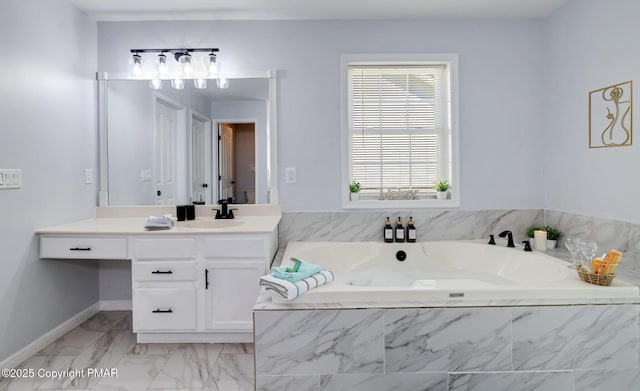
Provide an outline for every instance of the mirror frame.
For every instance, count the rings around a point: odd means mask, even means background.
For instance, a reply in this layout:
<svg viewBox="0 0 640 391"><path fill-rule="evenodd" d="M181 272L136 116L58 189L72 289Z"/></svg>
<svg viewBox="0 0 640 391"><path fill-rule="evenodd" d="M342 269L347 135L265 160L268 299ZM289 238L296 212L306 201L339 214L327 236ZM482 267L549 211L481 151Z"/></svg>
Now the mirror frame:
<svg viewBox="0 0 640 391"><path fill-rule="evenodd" d="M277 80L277 71L272 70L258 72L235 74L225 74L220 76L231 80L235 79L258 78L269 80L269 103L267 111L267 158L268 166L266 171L267 175L267 196L269 205L279 203L277 172L277 96L276 92ZM116 73L98 72L97 76L98 86L98 118L99 162L100 181L98 192L98 206L103 207L109 206L108 150L108 115L107 110L108 106L107 81L121 81L130 80L135 81L146 80L134 77L127 73Z"/></svg>

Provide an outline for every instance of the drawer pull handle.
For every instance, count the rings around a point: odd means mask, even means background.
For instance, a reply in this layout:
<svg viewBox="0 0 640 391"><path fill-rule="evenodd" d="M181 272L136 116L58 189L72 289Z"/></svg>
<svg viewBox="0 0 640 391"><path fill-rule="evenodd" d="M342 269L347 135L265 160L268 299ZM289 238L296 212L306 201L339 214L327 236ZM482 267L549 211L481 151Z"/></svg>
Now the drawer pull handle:
<svg viewBox="0 0 640 391"><path fill-rule="evenodd" d="M208 290L209 286L209 270L207 269L205 269L205 289Z"/></svg>
<svg viewBox="0 0 640 391"><path fill-rule="evenodd" d="M157 309L151 312L154 313L173 313L172 309L165 310Z"/></svg>
<svg viewBox="0 0 640 391"><path fill-rule="evenodd" d="M68 249L71 251L91 251L91 248L89 247L85 247L83 248L79 247L76 247Z"/></svg>
<svg viewBox="0 0 640 391"><path fill-rule="evenodd" d="M157 270L155 271L150 272L153 274L172 274L174 273L170 270L166 271Z"/></svg>

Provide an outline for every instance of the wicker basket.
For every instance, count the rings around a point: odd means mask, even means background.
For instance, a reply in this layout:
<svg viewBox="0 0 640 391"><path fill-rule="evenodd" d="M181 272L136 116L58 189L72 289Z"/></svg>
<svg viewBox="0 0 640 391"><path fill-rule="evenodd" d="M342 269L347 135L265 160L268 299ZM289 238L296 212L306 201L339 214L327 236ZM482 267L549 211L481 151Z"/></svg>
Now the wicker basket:
<svg viewBox="0 0 640 391"><path fill-rule="evenodd" d="M577 271L579 275L582 280L588 283L605 286L610 286L615 278L615 272L612 274L597 274L593 273L586 268L582 266L578 266Z"/></svg>

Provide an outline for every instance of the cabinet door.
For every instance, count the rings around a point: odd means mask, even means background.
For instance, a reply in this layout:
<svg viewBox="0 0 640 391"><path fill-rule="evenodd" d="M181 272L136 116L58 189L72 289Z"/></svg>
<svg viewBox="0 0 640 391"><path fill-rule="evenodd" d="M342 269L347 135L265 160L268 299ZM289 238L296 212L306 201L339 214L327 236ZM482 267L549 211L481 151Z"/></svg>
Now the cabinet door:
<svg viewBox="0 0 640 391"><path fill-rule="evenodd" d="M205 285L206 325L207 329L221 331L251 331L253 327L253 318L252 313L259 291L259 279L264 273L265 268L264 261L238 260L218 261L207 264Z"/></svg>

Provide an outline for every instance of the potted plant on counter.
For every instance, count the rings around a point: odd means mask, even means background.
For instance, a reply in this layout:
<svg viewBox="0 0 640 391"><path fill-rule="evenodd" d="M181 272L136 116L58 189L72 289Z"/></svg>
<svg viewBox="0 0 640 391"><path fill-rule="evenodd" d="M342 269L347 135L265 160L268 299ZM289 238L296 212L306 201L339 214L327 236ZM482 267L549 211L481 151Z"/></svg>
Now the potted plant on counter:
<svg viewBox="0 0 640 391"><path fill-rule="evenodd" d="M446 180L438 179L437 180L434 187L436 191L436 198L440 200L444 200L447 199L448 193L449 188L450 190L450 185Z"/></svg>
<svg viewBox="0 0 640 391"><path fill-rule="evenodd" d="M541 228L547 232L547 248L551 249L556 248L558 239L559 239L562 234L562 232L555 228L547 225L547 226Z"/></svg>
<svg viewBox="0 0 640 391"><path fill-rule="evenodd" d="M359 197L359 192L361 191L361 187L359 183L355 181L355 178L349 185L350 196L350 200L353 201L358 201Z"/></svg>

